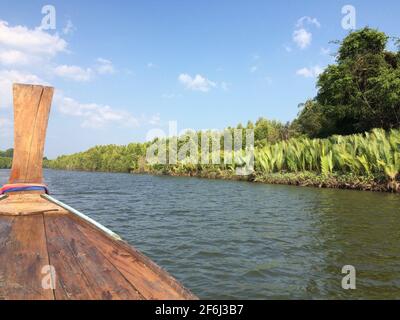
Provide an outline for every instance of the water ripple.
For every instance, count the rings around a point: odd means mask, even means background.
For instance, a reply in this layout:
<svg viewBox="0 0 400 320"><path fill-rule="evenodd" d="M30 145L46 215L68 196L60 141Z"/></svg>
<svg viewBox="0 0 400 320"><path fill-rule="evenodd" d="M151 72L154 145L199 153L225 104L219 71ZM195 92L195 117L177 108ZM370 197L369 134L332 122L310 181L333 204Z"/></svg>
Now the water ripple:
<svg viewBox="0 0 400 320"><path fill-rule="evenodd" d="M45 170L45 177L54 196L88 215L116 232L172 274L201 298L212 299L257 299L384 298L400 298L400 195L363 192L263 185L250 183L190 178L158 177L143 175L72 172ZM341 267L346 264L353 264L357 269L357 290L350 292L341 289ZM0 180L4 183L7 179L9 170L0 170Z"/></svg>

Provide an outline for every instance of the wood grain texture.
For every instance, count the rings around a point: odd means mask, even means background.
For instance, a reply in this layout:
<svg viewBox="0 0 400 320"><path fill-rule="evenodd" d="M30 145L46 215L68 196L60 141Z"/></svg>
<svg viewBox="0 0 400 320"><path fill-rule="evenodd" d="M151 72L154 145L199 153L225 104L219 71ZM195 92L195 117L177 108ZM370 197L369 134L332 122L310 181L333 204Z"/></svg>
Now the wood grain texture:
<svg viewBox="0 0 400 320"><path fill-rule="evenodd" d="M86 236L78 229L75 221L69 217L50 215L46 217L46 224L47 228L57 228L61 233L64 242L58 248L66 254L69 254L76 263L75 267L80 267L80 271L89 284L89 288L94 299L110 300L115 299L134 300L143 299L143 297L124 277L103 255L101 251L89 241ZM74 273L64 268L56 268L56 272L66 285L63 288L71 288L71 282L75 280ZM52 237L48 237L49 250L53 250L57 245ZM56 252L49 251L50 258L50 262L53 263L52 257L60 251L56 250ZM68 291L67 289L64 294L58 290L57 297L63 296L66 299Z"/></svg>
<svg viewBox="0 0 400 320"><path fill-rule="evenodd" d="M104 255L124 276L146 299L155 300L171 300L198 299L187 290L166 272L142 254L132 247L123 242L112 239L103 233L101 233L85 222L78 222L77 226L91 243L99 248Z"/></svg>
<svg viewBox="0 0 400 320"><path fill-rule="evenodd" d="M42 281L45 275L42 273L43 267L48 266L49 262L47 252L43 216L38 214L37 216L17 217L0 217L4 229L8 231L4 232L0 253L1 279L0 295L3 299L18 300L54 300L54 290L43 288Z"/></svg>
<svg viewBox="0 0 400 320"><path fill-rule="evenodd" d="M41 213L46 212L51 212L59 214L68 214L70 213L61 207L42 198L40 193L38 193L34 192L25 192L9 193L7 197L0 201L0 215L28 215Z"/></svg>
<svg viewBox="0 0 400 320"><path fill-rule="evenodd" d="M12 217L1 217L0 220L0 262L5 261L6 257L5 256L6 252L3 252L3 247L4 249L9 238L11 232L12 224L14 218ZM4 266L0 266L0 300L3 300L7 298L7 290L8 284Z"/></svg>
<svg viewBox="0 0 400 320"><path fill-rule="evenodd" d="M11 173L9 183L42 183L42 165L44 146L48 120L54 89L51 87L32 85L14 84L13 88L14 106L14 154Z"/></svg>
<svg viewBox="0 0 400 320"><path fill-rule="evenodd" d="M23 194L11 194L0 202L0 299L22 299L97 300L120 299L128 300L147 299L165 299L172 300L197 298L166 272L134 248L124 242L112 238L92 224L43 198L38 194L21 193ZM44 266L52 266L55 271L55 286L51 289L44 289L41 284L45 275L42 272Z"/></svg>
<svg viewBox="0 0 400 320"><path fill-rule="evenodd" d="M90 282L90 278L87 278L82 269L82 265L73 253L67 241L62 234L54 220L47 216L45 219L45 226L48 239L48 246L49 260L51 264L55 269L56 275L55 298L58 300L86 300L95 299L99 296L94 291L95 289Z"/></svg>

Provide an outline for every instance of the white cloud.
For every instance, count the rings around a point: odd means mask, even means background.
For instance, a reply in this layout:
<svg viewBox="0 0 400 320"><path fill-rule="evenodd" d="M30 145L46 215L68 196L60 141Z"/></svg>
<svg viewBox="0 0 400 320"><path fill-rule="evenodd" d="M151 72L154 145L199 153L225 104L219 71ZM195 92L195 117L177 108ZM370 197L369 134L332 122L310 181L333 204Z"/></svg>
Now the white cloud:
<svg viewBox="0 0 400 320"><path fill-rule="evenodd" d="M297 28L301 28L306 24L310 24L315 26L319 28L321 25L317 18L312 18L308 16L302 16L297 22L296 26Z"/></svg>
<svg viewBox="0 0 400 320"><path fill-rule="evenodd" d="M198 74L193 78L190 75L186 74L180 74L178 78L179 81L188 89L195 91L207 92L211 89L217 86L217 84L202 76Z"/></svg>
<svg viewBox="0 0 400 320"><path fill-rule="evenodd" d="M8 70L0 68L0 107L12 107L12 83L22 83L50 85L41 78L41 74L49 76L49 71L53 75L77 81L89 81L99 74L114 73L112 61L101 58L97 59L95 64L90 68L84 68L74 65L54 64L53 59L60 53L67 52L67 42L56 34L52 35L38 28L32 29L22 26L11 27L7 22L0 20L0 64L10 66ZM133 115L126 111L115 109L107 105L92 103L81 103L71 98L63 96L58 89L54 98L54 105L61 113L80 118L82 127L98 128L109 124L124 126L137 126L139 122ZM0 118L0 126L7 127L7 121ZM38 65L43 72L36 75L32 70L38 70ZM15 68L16 65L25 67L20 69ZM67 33L72 30L63 30Z"/></svg>
<svg viewBox="0 0 400 320"><path fill-rule="evenodd" d="M107 105L103 105L95 103L81 103L69 97L64 96L61 91L56 91L54 99L54 104L61 113L66 115L78 117L82 119L81 126L88 128L99 128L109 124L132 127L137 127L140 121L127 111L115 109ZM26 73L14 70L0 70L0 107L10 107L12 103L12 83L24 83L48 85L50 84L31 73ZM0 135L4 135L1 127L6 127L7 123L6 120L2 121L0 117ZM154 122L157 118L152 118Z"/></svg>
<svg viewBox="0 0 400 320"><path fill-rule="evenodd" d="M48 83L44 81L37 76L33 74L25 72L14 70L0 70L0 108L7 108L11 106L12 102L12 87L13 83L19 83L40 84L47 85Z"/></svg>
<svg viewBox="0 0 400 320"><path fill-rule="evenodd" d="M0 60L1 64L6 65L25 65L29 63L30 59L28 55L18 50L10 49L12 50L0 50Z"/></svg>
<svg viewBox="0 0 400 320"><path fill-rule="evenodd" d="M55 57L58 53L67 52L67 42L56 34L52 35L38 28L32 29L19 25L12 27L5 21L0 20L0 64L7 66L39 66L47 67L51 59Z"/></svg>
<svg viewBox="0 0 400 320"><path fill-rule="evenodd" d="M91 68L84 69L78 66L60 65L54 68L54 74L60 77L80 82L85 82L91 80L93 75L93 72Z"/></svg>
<svg viewBox="0 0 400 320"><path fill-rule="evenodd" d="M150 118L149 123L149 124L154 125L159 125L161 121L160 114L158 113L154 115Z"/></svg>
<svg viewBox="0 0 400 320"><path fill-rule="evenodd" d="M51 35L38 28L34 29L29 29L23 26L19 26L11 27L7 22L0 20L0 63L7 66L28 65L28 64L32 65L40 63L44 60L53 58L58 52L66 52L67 44L64 40L57 35Z"/></svg>
<svg viewBox="0 0 400 320"><path fill-rule="evenodd" d="M61 92L55 95L55 103L59 111L63 114L82 118L81 126L85 128L101 128L108 124L132 127L137 127L139 124L139 120L133 116L128 112L120 110L117 110L107 105L102 105L95 103L81 103L69 97L65 97Z"/></svg>
<svg viewBox="0 0 400 320"><path fill-rule="evenodd" d="M40 28L30 29L22 25L11 26L5 21L0 20L0 64L15 67L19 66L30 67L40 66L44 70L51 70L53 75L72 80L82 82L92 80L96 74L102 75L114 73L115 69L111 61L102 58L98 58L96 64L90 68L85 68L74 65L62 65L54 66L52 60L58 53L67 52L67 42L57 34L53 35L48 33ZM69 19L63 31L64 35L74 32L75 28Z"/></svg>
<svg viewBox="0 0 400 320"><path fill-rule="evenodd" d="M63 34L68 35L73 33L77 30L75 26L73 24L71 20L68 20L66 25L63 29L62 28Z"/></svg>
<svg viewBox="0 0 400 320"><path fill-rule="evenodd" d="M98 74L113 74L115 71L112 61L102 58L98 58L97 61L98 65L96 66L96 70Z"/></svg>
<svg viewBox="0 0 400 320"><path fill-rule="evenodd" d="M292 38L293 40L301 50L306 48L311 44L312 40L312 33L308 31L305 27L305 25L312 25L318 28L321 26L321 25L317 18L313 18L308 16L304 16L299 19L298 20L296 24L296 30L294 30Z"/></svg>
<svg viewBox="0 0 400 320"><path fill-rule="evenodd" d="M311 44L312 40L312 34L303 28L297 30L295 30L293 34L293 41L297 44L299 48L304 49L308 47Z"/></svg>
<svg viewBox="0 0 400 320"><path fill-rule="evenodd" d="M296 74L307 78L313 78L317 77L323 72L323 68L317 65L309 68L307 68L305 67L301 69L297 70Z"/></svg>
<svg viewBox="0 0 400 320"><path fill-rule="evenodd" d="M53 73L57 76L68 79L80 82L86 82L92 80L96 74L102 75L107 74L113 74L115 71L114 67L111 61L103 58L97 58L97 64L92 68L83 68L78 66L70 65L60 65L54 68L53 69Z"/></svg>
<svg viewBox="0 0 400 320"><path fill-rule="evenodd" d="M253 73L254 73L258 70L258 66L253 66L250 68L250 72Z"/></svg>
<svg viewBox="0 0 400 320"><path fill-rule="evenodd" d="M47 33L39 28L33 29L28 29L27 27L19 25L11 28L8 23L4 21L0 21L0 48L16 50L33 55L44 57L54 57L57 53L66 51L67 46L67 42L58 36L57 34L53 35Z"/></svg>
<svg viewBox="0 0 400 320"><path fill-rule="evenodd" d="M157 66L157 65L151 62L149 62L148 64L147 62L147 67L151 69L152 68L156 68Z"/></svg>

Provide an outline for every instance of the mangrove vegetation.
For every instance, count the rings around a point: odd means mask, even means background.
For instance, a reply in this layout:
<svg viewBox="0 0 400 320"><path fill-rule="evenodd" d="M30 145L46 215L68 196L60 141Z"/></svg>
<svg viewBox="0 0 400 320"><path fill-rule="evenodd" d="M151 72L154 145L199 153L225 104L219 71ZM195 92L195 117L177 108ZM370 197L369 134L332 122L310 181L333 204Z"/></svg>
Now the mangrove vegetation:
<svg viewBox="0 0 400 320"><path fill-rule="evenodd" d="M400 151L400 44L398 39L391 37L380 31L367 27L350 33L343 41L339 42L335 63L328 66L318 78L316 97L301 104L297 118L288 124L261 118L255 124L250 121L244 126L240 123L235 129L243 130L243 138L247 129L254 129L254 172L245 179L262 182L386 191L399 191ZM169 162L152 164L146 161L146 152L151 145L161 141L156 140L144 143L132 143L125 146L110 145L98 146L77 154L61 156L54 160L44 161L47 167L57 169L119 172L138 172L174 175L185 175L214 178L244 179L234 174L237 164L226 163L223 159L229 156L222 150L217 152L221 160L219 164L193 164L185 160L174 163ZM177 137L178 147L184 144L187 137ZM389 42L396 47L395 51L388 51ZM168 146L171 142L170 138L165 141ZM198 157L202 156L200 151Z"/></svg>
<svg viewBox="0 0 400 320"><path fill-rule="evenodd" d="M1 151L0 149L0 169L7 169L11 168L12 161L13 155L13 149L8 149L5 151Z"/></svg>

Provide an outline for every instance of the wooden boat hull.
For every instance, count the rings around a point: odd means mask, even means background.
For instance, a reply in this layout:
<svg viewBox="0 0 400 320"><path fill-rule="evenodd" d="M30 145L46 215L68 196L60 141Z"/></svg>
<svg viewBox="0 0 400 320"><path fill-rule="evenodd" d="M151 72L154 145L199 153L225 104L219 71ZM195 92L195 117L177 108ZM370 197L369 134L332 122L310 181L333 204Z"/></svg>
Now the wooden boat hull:
<svg viewBox="0 0 400 320"><path fill-rule="evenodd" d="M48 189L43 183L42 161L47 126L54 88L50 87L24 84L13 84L14 108L14 154L9 183L1 188L1 192L7 195L0 196L0 299L183 299L196 299L193 295L167 273L139 252L122 241L120 237L100 224L74 209L47 195Z"/></svg>
<svg viewBox="0 0 400 320"><path fill-rule="evenodd" d="M123 241L113 232L74 210L53 198L43 194L30 192L28 193L12 193L0 199L0 299L58 300L73 299L126 299L130 300L143 299L198 299L166 272L138 251Z"/></svg>

